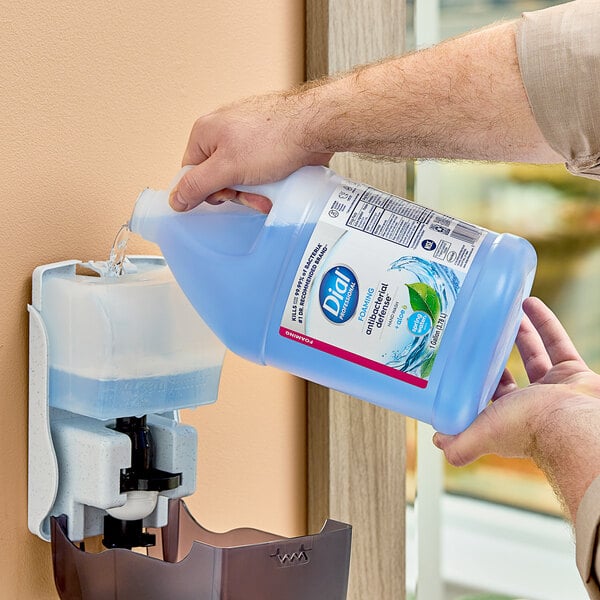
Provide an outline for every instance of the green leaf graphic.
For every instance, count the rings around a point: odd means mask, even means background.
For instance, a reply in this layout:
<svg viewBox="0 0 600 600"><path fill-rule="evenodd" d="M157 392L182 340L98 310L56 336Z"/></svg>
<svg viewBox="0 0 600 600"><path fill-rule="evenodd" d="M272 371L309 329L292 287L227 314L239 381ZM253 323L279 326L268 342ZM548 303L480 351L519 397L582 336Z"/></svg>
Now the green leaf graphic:
<svg viewBox="0 0 600 600"><path fill-rule="evenodd" d="M441 309L441 303L439 297L434 289L430 286L424 283L416 283L412 284L406 284L409 294L411 307L416 311L418 310L426 312L432 318L433 326L435 325Z"/></svg>
<svg viewBox="0 0 600 600"><path fill-rule="evenodd" d="M432 370L435 359L437 355L437 350L433 354L428 357L421 365L421 378L428 378Z"/></svg>

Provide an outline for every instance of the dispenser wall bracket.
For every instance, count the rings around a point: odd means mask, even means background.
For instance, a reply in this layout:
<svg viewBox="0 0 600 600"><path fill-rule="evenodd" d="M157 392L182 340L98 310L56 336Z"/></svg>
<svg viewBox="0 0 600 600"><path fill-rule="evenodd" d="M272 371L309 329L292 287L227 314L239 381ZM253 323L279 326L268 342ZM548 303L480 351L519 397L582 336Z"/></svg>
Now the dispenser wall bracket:
<svg viewBox="0 0 600 600"><path fill-rule="evenodd" d="M54 503L58 488L58 465L50 430L50 409L48 401L48 339L41 313L43 293L43 283L46 278L61 273L75 272L76 266L80 261L71 260L37 267L33 273L32 286L32 304L28 306L29 318L29 421L28 460L28 525L31 532L49 541L49 530L44 527L44 522Z"/></svg>
<svg viewBox="0 0 600 600"><path fill-rule="evenodd" d="M131 465L130 442L126 436L110 429L108 422L79 415L49 406L49 360L48 335L42 315L45 283L52 277L75 276L78 260L70 260L37 267L34 271L32 285L32 303L28 307L30 324L28 479L28 525L31 532L45 540L50 541L50 516L68 515L70 540L79 540L102 532L102 521L105 509L123 505L127 497L119 490L119 473ZM179 423L177 411L150 415L147 422L160 450L155 458L157 469L183 473L183 484L177 489L161 493L155 511L143 521L145 527L160 527L166 524L168 516L168 499L189 495L195 491L197 434L194 428ZM162 267L166 264L161 256L128 256L133 264Z"/></svg>

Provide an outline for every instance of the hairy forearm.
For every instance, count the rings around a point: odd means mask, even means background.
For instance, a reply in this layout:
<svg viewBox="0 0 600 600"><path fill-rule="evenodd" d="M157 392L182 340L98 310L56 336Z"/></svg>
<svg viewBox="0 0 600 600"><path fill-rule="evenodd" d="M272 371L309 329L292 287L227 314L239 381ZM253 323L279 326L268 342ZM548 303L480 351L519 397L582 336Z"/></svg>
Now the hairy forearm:
<svg viewBox="0 0 600 600"><path fill-rule="evenodd" d="M562 158L549 147L534 119L520 74L515 43L516 23L503 23L441 44L431 48L358 68L347 74L310 83L294 90L249 98L202 116L194 123L182 163L197 166L185 175L171 195L171 206L177 210L189 210L205 199L211 202L232 200L232 192L222 192L236 184L250 185L281 179L302 166L327 164L334 152L348 152L400 159L427 159L432 158L551 163L563 162ZM261 211L255 197L238 197Z"/></svg>
<svg viewBox="0 0 600 600"><path fill-rule="evenodd" d="M357 69L349 74L300 91L296 99L304 106L304 144L310 151L327 152L348 151L402 158L444 158L504 161L521 161L545 163L562 162L561 157L552 150L543 137L533 117L519 71L515 42L515 23L505 23L453 39L431 48Z"/></svg>
<svg viewBox="0 0 600 600"><path fill-rule="evenodd" d="M558 496L563 500L565 509L573 522L580 503L587 489L594 479L600 475L600 411L596 401L587 408L580 406L575 410L567 406L552 411L544 418L545 424L536 434L531 454L538 466L544 471ZM577 405L577 399L573 398L573 405Z"/></svg>

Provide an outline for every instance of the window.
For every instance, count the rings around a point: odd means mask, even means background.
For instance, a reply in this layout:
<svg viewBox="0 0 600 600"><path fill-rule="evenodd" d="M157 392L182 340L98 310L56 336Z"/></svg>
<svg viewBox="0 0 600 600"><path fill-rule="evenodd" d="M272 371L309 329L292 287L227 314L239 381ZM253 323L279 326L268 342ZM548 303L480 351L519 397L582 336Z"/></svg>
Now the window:
<svg viewBox="0 0 600 600"><path fill-rule="evenodd" d="M570 175L562 165L540 166L513 164L463 163L439 163L436 168L439 199L436 209L499 232L511 232L527 238L535 247L538 254L538 269L532 293L543 299L557 314L572 337L579 351L593 370L600 370L600 345L597 334L600 328L600 183ZM445 486L447 491L555 515L562 513L560 507L543 475L531 461L484 457L472 465L458 469L445 465ZM517 2L509 0L441 0L441 38L446 38L487 24L499 19L516 17L524 10L532 10L558 3L539 1ZM528 382L518 355L514 350L508 366L523 386ZM409 465L414 463L414 424L409 424ZM409 498L414 497L413 475L409 475ZM417 165L414 170L417 179L421 168Z"/></svg>
<svg viewBox="0 0 600 600"><path fill-rule="evenodd" d="M417 519L411 507L408 512L407 580L412 591L418 577L421 588L419 598L461 598L466 590L489 590L499 593L542 599L585 598L586 594L575 570L573 548L568 527L560 518L561 508L543 474L531 461L503 459L491 456L459 469L444 464L444 494L431 525L426 518ZM435 177L429 172L420 181L433 181L435 197L431 203L424 194L418 200L438 210L499 232L511 232L527 238L535 247L538 254L538 270L532 293L543 299L556 313L573 339L579 351L592 369L600 371L600 236L600 183L570 175L563 166L537 166L514 164L459 163L434 163ZM432 21L440 9L439 39L445 39L505 18L516 18L523 11L540 9L560 2L534 0L408 0L408 15L414 14L414 1L423 15L431 10L421 21ZM414 501L416 486L416 423L410 420L407 426L408 454L407 494L410 502ZM508 365L520 384L526 386L527 380L518 353L514 350ZM431 162L409 168L409 198L421 171L432 170ZM439 595L429 581L437 576L444 593ZM427 552L435 556L439 548L440 564L436 568ZM425 552L416 553L417 546L427 546ZM415 33L408 31L409 48ZM424 37L435 39L430 30ZM431 531L438 528L437 538ZM495 569L501 561L503 569Z"/></svg>

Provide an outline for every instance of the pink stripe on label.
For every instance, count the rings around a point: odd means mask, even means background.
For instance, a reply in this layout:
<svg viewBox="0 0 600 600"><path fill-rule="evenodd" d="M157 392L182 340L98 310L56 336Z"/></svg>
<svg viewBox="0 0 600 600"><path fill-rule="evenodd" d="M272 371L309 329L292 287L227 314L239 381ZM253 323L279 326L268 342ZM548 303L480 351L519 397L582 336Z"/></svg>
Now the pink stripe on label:
<svg viewBox="0 0 600 600"><path fill-rule="evenodd" d="M427 388L428 381L423 379L369 359L303 334L294 331L281 326L279 330L280 335L286 338L306 345L356 364L410 384L420 388Z"/></svg>

